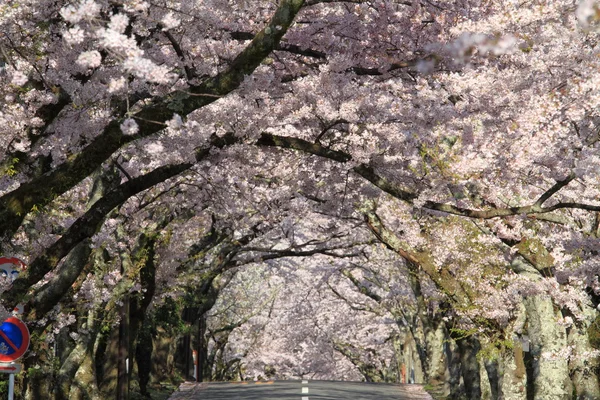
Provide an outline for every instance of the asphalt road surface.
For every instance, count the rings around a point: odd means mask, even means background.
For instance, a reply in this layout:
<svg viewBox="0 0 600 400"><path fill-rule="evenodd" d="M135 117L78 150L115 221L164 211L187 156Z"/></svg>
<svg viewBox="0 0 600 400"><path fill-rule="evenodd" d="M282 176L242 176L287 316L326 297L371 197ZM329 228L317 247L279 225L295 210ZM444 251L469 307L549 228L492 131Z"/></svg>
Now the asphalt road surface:
<svg viewBox="0 0 600 400"><path fill-rule="evenodd" d="M356 382L322 381L301 381L274 381L240 382L206 383L199 384L188 382L181 385L178 392L174 393L168 400L432 400L431 396L425 392L420 385L409 385L379 384Z"/></svg>

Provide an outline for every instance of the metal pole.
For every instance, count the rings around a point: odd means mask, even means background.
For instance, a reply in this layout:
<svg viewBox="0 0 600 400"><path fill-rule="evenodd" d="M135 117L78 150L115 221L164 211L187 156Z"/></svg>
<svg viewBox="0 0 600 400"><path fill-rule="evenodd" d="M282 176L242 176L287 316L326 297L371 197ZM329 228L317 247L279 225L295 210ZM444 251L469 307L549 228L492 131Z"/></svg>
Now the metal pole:
<svg viewBox="0 0 600 400"><path fill-rule="evenodd" d="M9 374L9 383L8 396L8 400L13 400L14 398L14 374Z"/></svg>

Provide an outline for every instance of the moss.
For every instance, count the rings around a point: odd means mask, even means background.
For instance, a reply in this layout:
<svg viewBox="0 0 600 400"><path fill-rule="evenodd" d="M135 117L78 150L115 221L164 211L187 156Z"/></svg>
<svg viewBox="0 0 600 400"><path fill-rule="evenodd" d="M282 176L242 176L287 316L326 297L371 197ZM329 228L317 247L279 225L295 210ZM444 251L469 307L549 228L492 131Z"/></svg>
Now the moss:
<svg viewBox="0 0 600 400"><path fill-rule="evenodd" d="M590 325L587 330L588 339L591 346L595 349L600 349L600 315L597 315L593 322Z"/></svg>
<svg viewBox="0 0 600 400"><path fill-rule="evenodd" d="M544 246L540 240L536 238L524 238L516 247L521 255L529 261L540 271L553 267L555 263L554 259Z"/></svg>
<svg viewBox="0 0 600 400"><path fill-rule="evenodd" d="M517 343L513 348L516 367L514 372L514 376L517 382L521 380L526 374L526 369L524 359L524 353L521 344Z"/></svg>

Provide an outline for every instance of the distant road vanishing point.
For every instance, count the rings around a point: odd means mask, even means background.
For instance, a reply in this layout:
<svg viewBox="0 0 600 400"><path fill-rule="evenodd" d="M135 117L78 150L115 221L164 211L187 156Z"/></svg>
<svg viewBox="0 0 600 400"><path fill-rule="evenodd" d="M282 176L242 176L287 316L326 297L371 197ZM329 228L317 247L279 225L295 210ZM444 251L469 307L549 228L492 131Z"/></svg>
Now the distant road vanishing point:
<svg viewBox="0 0 600 400"><path fill-rule="evenodd" d="M420 385L367 383L360 382L292 380L287 381L276 381L197 383L189 382L183 383L177 391L168 400L434 400Z"/></svg>

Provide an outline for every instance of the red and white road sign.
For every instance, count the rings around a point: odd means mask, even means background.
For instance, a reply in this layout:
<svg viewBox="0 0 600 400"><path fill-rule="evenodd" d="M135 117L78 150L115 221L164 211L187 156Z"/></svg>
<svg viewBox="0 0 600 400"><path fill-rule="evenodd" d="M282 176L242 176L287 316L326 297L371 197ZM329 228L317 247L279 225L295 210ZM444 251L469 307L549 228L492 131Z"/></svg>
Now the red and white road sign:
<svg viewBox="0 0 600 400"><path fill-rule="evenodd" d="M26 264L18 258L12 257L0 257L0 273L8 277L11 282L14 281L22 270L26 269ZM18 314L23 314L24 310L23 304L18 304L14 311Z"/></svg>
<svg viewBox="0 0 600 400"><path fill-rule="evenodd" d="M23 364L17 363L0 363L0 373L3 373L16 374L22 371L23 367Z"/></svg>
<svg viewBox="0 0 600 400"><path fill-rule="evenodd" d="M0 361L5 363L14 361L22 357L29 347L30 341L30 335L27 327L20 319L13 317L8 317L0 326Z"/></svg>
<svg viewBox="0 0 600 400"><path fill-rule="evenodd" d="M18 275L20 271L26 268L26 264L18 258L12 257L0 257L0 269L3 274L7 276L12 280L15 280Z"/></svg>

